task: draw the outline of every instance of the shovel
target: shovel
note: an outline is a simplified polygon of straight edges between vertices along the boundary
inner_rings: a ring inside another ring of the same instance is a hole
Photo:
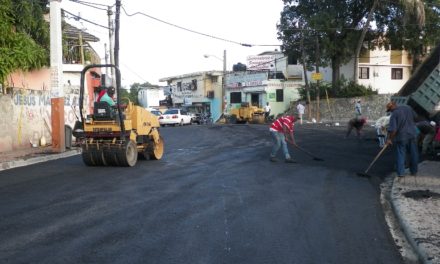
[[[388,144],[385,144],[381,150],[376,156],[365,171],[363,172],[357,172],[357,175],[361,177],[365,177],[369,178],[371,177],[368,173],[368,172],[373,165],[382,154],[388,146]]]
[[[314,160],[319,161],[324,161],[324,160],[314,155],[308,151],[304,149],[299,146],[294,142],[287,141],[290,143],[295,147],[300,150],[302,151],[313,158]]]

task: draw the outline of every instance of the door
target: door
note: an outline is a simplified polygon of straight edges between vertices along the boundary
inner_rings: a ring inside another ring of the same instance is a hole
[[[259,94],[257,93],[252,93],[251,96],[251,105],[254,106],[260,107]]]

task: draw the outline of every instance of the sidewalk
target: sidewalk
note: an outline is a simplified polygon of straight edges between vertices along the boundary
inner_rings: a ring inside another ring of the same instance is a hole
[[[41,162],[63,158],[75,155],[80,154],[80,148],[74,147],[68,149],[64,152],[58,153],[59,152],[54,152],[51,146],[45,147],[28,148],[17,150],[4,152],[0,153],[0,171],[33,164]]]
[[[419,170],[417,176],[406,176],[402,178],[394,177],[391,193],[391,203],[397,218],[409,242],[415,250],[420,260],[424,263],[440,264],[440,162],[436,161],[423,161],[419,166]]]
[[[440,264],[440,161],[423,161],[419,166],[419,171],[417,176],[407,176],[403,178],[394,177],[391,192],[391,203],[395,214],[407,238],[423,263]],[[66,157],[80,154],[80,149],[75,147],[67,150],[61,153],[54,153],[51,147],[40,148],[36,148],[0,153],[0,171]]]

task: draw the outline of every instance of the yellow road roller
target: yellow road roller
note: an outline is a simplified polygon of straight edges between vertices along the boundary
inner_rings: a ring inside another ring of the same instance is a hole
[[[157,117],[142,107],[136,105],[128,99],[120,97],[121,81],[121,75],[118,67],[110,64],[94,64],[86,66],[82,71],[81,76],[79,105],[80,109],[80,120],[75,125],[73,134],[78,140],[82,149],[82,158],[85,164],[89,166],[121,166],[130,167],[135,165],[138,159],[157,160],[162,158],[164,151],[164,143],[159,131],[160,125]],[[90,97],[98,97],[99,91],[105,90],[107,87],[100,86],[89,92],[86,97],[85,88],[85,79],[86,73],[90,70],[94,69],[112,67],[115,69],[116,81],[115,91],[116,99],[113,106],[102,100],[100,101],[96,99],[91,100]],[[84,107],[85,99],[92,103],[93,107]]]

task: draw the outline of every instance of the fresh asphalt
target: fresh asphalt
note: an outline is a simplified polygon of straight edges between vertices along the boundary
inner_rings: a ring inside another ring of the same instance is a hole
[[[364,139],[357,139],[354,135],[344,140],[345,127],[327,127],[323,125],[297,125],[296,140],[299,145],[325,161],[317,161],[297,149],[291,148],[291,154],[299,163],[287,164],[281,161],[273,164],[268,158],[272,142],[266,125],[215,125],[205,126],[165,127],[160,130],[165,142],[165,156],[160,161],[139,161],[134,168],[104,167],[85,167],[80,155],[0,172],[0,238],[0,262],[7,263],[402,263],[402,259],[388,230],[379,199],[379,182],[392,171],[392,151],[386,151],[369,172],[373,178],[358,177],[355,172],[364,171],[380,149],[374,140],[374,130],[368,127]]]

